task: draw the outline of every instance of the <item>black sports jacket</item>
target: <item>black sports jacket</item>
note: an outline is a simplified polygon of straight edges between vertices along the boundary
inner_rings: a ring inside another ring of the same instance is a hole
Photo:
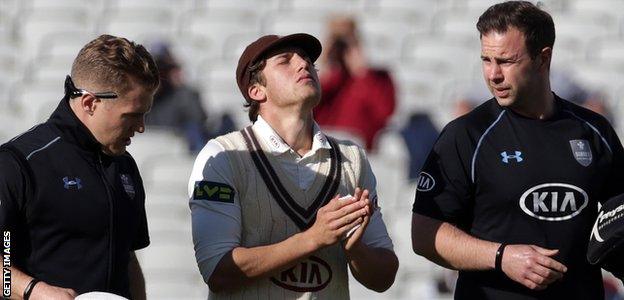
[[[49,119],[3,145],[0,149],[0,227],[2,231],[10,231],[11,247],[11,264],[24,272],[49,284],[73,289],[80,293],[91,291],[105,291],[129,297],[128,261],[130,252],[148,246],[149,240],[144,204],[145,194],[141,178],[135,162],[129,153],[114,157],[103,154],[99,143],[73,113],[66,97],[60,103]]]

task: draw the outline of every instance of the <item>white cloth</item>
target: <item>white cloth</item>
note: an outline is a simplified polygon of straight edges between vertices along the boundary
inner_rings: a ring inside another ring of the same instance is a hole
[[[241,235],[241,209],[239,197],[236,190],[233,203],[199,200],[193,199],[194,186],[196,181],[208,181],[222,183],[234,188],[233,172],[223,147],[220,143],[213,139],[209,141],[197,156],[189,181],[188,188],[189,201],[192,217],[192,232],[197,263],[205,282],[209,279],[217,264],[226,253],[240,245]],[[321,151],[332,148],[316,122],[313,129],[313,141],[311,150],[301,157],[285,143],[266,121],[259,117],[252,127],[258,138],[263,139],[271,148],[271,154],[275,156],[284,170],[295,180],[301,189],[306,190],[311,186],[319,168]],[[361,241],[370,246],[393,250],[392,242],[388,234],[380,210],[376,208]],[[362,184],[369,188],[370,199],[377,199],[376,186],[376,180],[368,162],[361,172],[370,172],[369,181]]]
[[[73,299],[77,300],[129,300],[126,298],[115,294],[104,292],[90,292],[82,294]]]

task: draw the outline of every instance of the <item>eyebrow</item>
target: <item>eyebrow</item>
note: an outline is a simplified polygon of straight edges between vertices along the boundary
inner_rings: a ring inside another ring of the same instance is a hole
[[[499,56],[497,57],[493,57],[482,55],[479,57],[482,59],[493,59],[499,61],[517,61],[519,58],[520,57],[516,55],[504,57]]]

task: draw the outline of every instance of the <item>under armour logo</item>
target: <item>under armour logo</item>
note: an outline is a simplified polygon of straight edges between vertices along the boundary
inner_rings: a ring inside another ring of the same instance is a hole
[[[69,177],[64,177],[63,180],[64,184],[64,188],[69,190],[72,189],[81,189],[82,187],[81,183],[81,179],[76,177],[72,180],[71,181]]]
[[[522,162],[523,160],[521,151],[515,151],[515,155],[508,155],[506,151],[500,153],[502,157],[502,161],[507,164],[507,162],[508,164],[510,159],[515,159],[517,163],[518,162]]]

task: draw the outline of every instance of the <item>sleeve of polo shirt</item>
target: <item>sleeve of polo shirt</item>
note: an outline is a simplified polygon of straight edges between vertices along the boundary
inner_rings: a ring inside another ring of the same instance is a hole
[[[236,247],[240,246],[242,226],[241,219],[241,210],[238,192],[235,188],[233,174],[226,151],[217,141],[211,139],[197,156],[189,181],[188,190],[192,222],[192,231],[196,260],[204,281],[207,282],[221,259],[224,255]]]
[[[368,246],[378,248],[385,248],[393,251],[393,244],[383,220],[381,210],[378,204],[378,198],[376,188],[376,179],[374,174],[363,149],[359,148],[362,158],[363,156],[362,165],[362,188],[369,190],[369,199],[373,202],[373,206],[375,209],[370,219],[370,221],[362,237],[362,242]]]
[[[448,124],[440,135],[429,155],[417,179],[417,188],[413,208],[413,212],[446,222],[461,226],[466,225],[471,209],[471,201],[470,164],[472,151],[466,128],[459,119]]]

